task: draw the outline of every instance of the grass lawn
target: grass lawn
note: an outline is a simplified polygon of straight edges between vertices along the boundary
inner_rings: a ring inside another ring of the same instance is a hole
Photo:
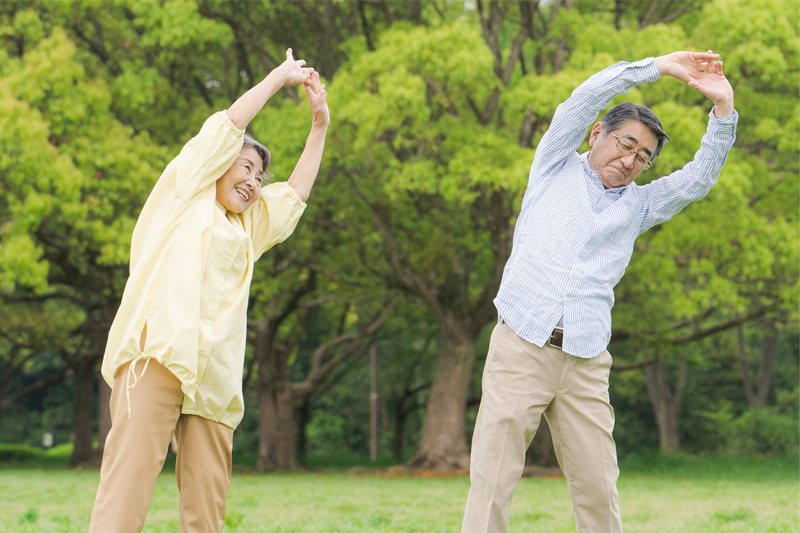
[[[331,471],[322,473],[260,475],[235,472],[230,490],[225,531],[279,533],[299,532],[458,532],[469,485],[467,477],[431,478],[388,478],[373,474],[351,474]],[[695,459],[680,457],[643,461],[629,460],[621,465],[622,475],[618,484],[625,532],[696,533],[758,532],[793,533],[800,531],[800,487],[798,458],[760,459],[709,458]],[[98,470],[72,471],[58,468],[20,464],[0,467],[0,532],[86,532],[99,476]],[[518,487],[511,510],[510,527],[511,532],[564,533],[575,531],[570,499],[565,479],[525,478]],[[150,532],[178,532],[178,494],[173,474],[165,472],[160,476],[144,530]]]

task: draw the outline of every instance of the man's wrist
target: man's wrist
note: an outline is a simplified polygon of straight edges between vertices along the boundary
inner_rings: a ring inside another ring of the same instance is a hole
[[[723,101],[719,102],[714,102],[714,116],[719,119],[724,118],[733,114],[734,108],[734,104],[733,99]]]
[[[668,71],[668,67],[669,63],[668,56],[660,56],[654,59],[655,64],[658,69],[661,76],[669,75]]]

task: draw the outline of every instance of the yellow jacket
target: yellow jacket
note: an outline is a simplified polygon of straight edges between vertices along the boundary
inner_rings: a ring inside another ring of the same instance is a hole
[[[130,273],[119,309],[110,331],[102,367],[102,376],[112,387],[115,373],[127,361],[132,361],[128,389],[132,388],[137,379],[136,363],[154,359],[166,367],[181,381],[184,394],[182,413],[201,416],[235,429],[243,415],[242,377],[246,340],[247,304],[254,263],[263,252],[291,235],[306,205],[286,182],[275,183],[263,188],[259,202],[240,214],[228,213],[216,200],[216,180],[230,168],[242,148],[243,135],[222,110],[210,117],[199,132],[169,164],[156,184],[139,217],[132,237]],[[145,349],[140,349],[140,341],[146,325]]]

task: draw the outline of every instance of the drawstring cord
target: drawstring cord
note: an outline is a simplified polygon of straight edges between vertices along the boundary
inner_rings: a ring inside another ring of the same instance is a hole
[[[126,378],[126,382],[127,388],[126,393],[128,416],[129,420],[131,417],[131,409],[130,392],[144,375],[147,369],[151,357],[147,354],[143,354],[131,361]],[[145,364],[140,374],[137,376],[134,365],[143,359],[145,360]],[[133,377],[133,383],[131,383],[131,374]]]

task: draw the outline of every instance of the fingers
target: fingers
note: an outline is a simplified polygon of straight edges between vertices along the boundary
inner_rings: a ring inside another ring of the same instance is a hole
[[[314,85],[315,76],[319,76],[316,72],[312,72],[308,75],[310,76],[305,80],[304,84],[304,88],[305,88],[315,94],[317,93],[317,91]]]
[[[317,94],[321,94],[323,90],[319,74],[315,72],[314,77],[313,75],[314,81],[314,86],[316,90]]]
[[[327,93],[325,89],[325,85],[321,83],[320,77],[318,72],[314,72],[311,76],[308,82],[303,86],[309,101],[312,105],[326,102],[327,97]]]
[[[312,95],[315,97],[319,96],[321,90],[319,80],[319,74],[316,72],[312,72],[309,78],[305,84],[304,83],[304,88],[310,100],[312,99]]]
[[[293,48],[288,48],[286,52],[287,61],[288,60],[293,60],[292,49]]]

